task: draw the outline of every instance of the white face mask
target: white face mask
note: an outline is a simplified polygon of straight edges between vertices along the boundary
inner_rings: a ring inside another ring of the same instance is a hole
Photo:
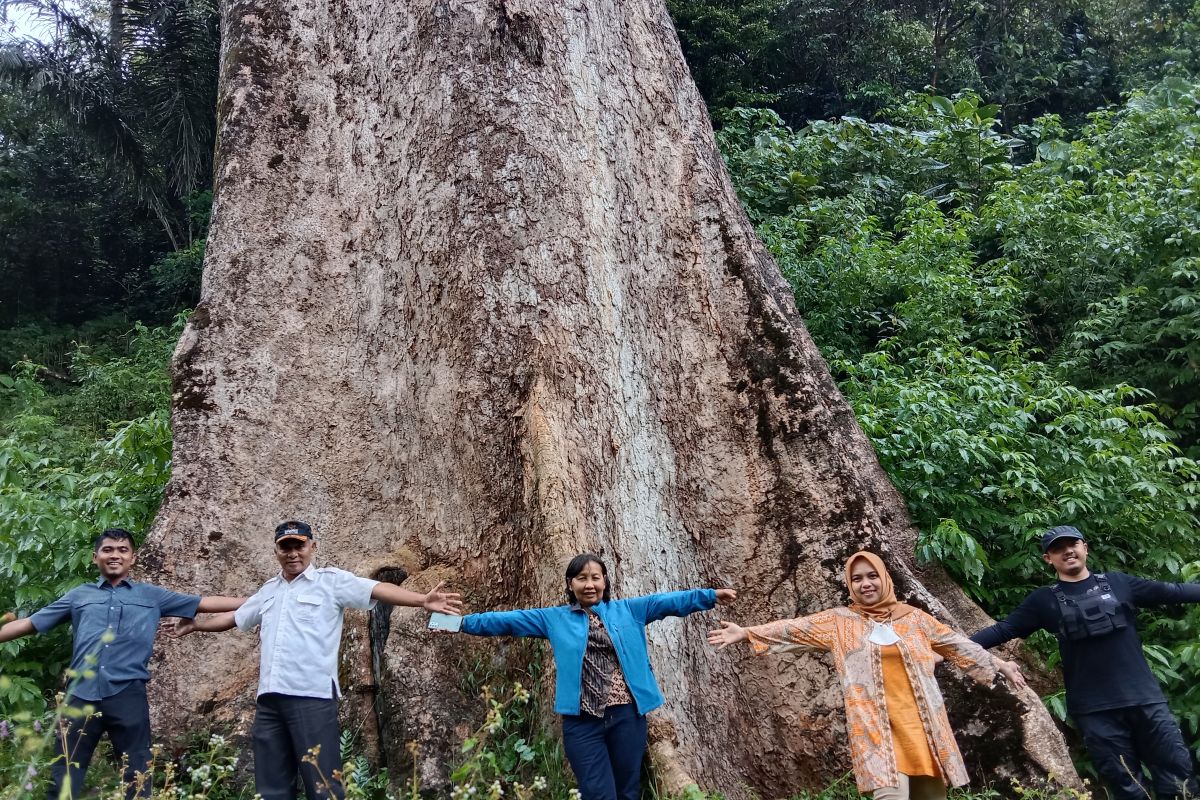
[[[882,623],[876,622],[868,638],[869,641],[877,645],[889,645],[897,643],[900,638],[889,623]]]

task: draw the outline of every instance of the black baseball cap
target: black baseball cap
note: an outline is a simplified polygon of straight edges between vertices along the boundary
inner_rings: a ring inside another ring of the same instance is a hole
[[[1052,527],[1042,535],[1041,540],[1042,553],[1046,553],[1056,541],[1066,538],[1080,540],[1085,540],[1079,530],[1072,526],[1064,526]]]
[[[276,527],[274,537],[274,542],[279,542],[286,539],[313,540],[313,535],[311,526],[302,521],[294,520],[290,520],[282,523]]]

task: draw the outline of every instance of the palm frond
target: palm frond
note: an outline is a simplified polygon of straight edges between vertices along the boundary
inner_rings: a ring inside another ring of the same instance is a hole
[[[119,43],[114,41],[112,31],[99,31],[94,22],[73,12],[59,0],[0,0],[0,8],[22,7],[51,22],[58,33],[50,43],[29,39],[0,42],[0,80],[21,87],[107,159],[114,172],[127,179],[142,200],[163,220],[174,242],[175,230],[166,220],[179,216],[180,199],[206,186],[210,178],[215,137],[216,76],[219,53],[219,10],[215,0],[128,0],[123,4]]]

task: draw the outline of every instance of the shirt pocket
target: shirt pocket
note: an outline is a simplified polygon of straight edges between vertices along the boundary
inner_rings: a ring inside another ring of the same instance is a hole
[[[262,600],[257,611],[258,619],[258,624],[262,633],[274,628],[276,622],[274,614],[276,603],[276,597],[273,595]]]
[[[310,594],[297,596],[294,611],[294,617],[296,621],[305,623],[314,622],[320,619],[325,605],[325,599],[319,595]]]
[[[114,601],[104,598],[85,600],[77,603],[73,610],[73,618],[72,623],[78,635],[85,639],[100,636],[110,626],[110,619],[115,629],[120,614],[110,615],[110,606]]]
[[[152,640],[156,633],[160,615],[157,605],[141,600],[126,600],[122,605],[118,632],[124,637],[148,637]]]

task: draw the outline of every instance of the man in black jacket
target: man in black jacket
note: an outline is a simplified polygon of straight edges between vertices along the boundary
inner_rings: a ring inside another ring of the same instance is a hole
[[[1057,526],[1042,535],[1043,559],[1056,570],[1057,583],[1033,591],[1007,618],[972,635],[971,639],[987,649],[1016,638],[1025,638],[1042,628],[1056,635],[1061,653],[1068,712],[1082,733],[1089,754],[1117,800],[1146,800],[1151,796],[1143,778],[1143,766],[1149,769],[1154,790],[1160,800],[1196,795],[1190,755],[1158,683],[1145,660],[1136,627],[1136,611],[1140,607],[1200,601],[1200,584],[1174,584],[1151,581],[1117,572],[1092,574],[1087,567],[1088,546],[1075,527]]]

